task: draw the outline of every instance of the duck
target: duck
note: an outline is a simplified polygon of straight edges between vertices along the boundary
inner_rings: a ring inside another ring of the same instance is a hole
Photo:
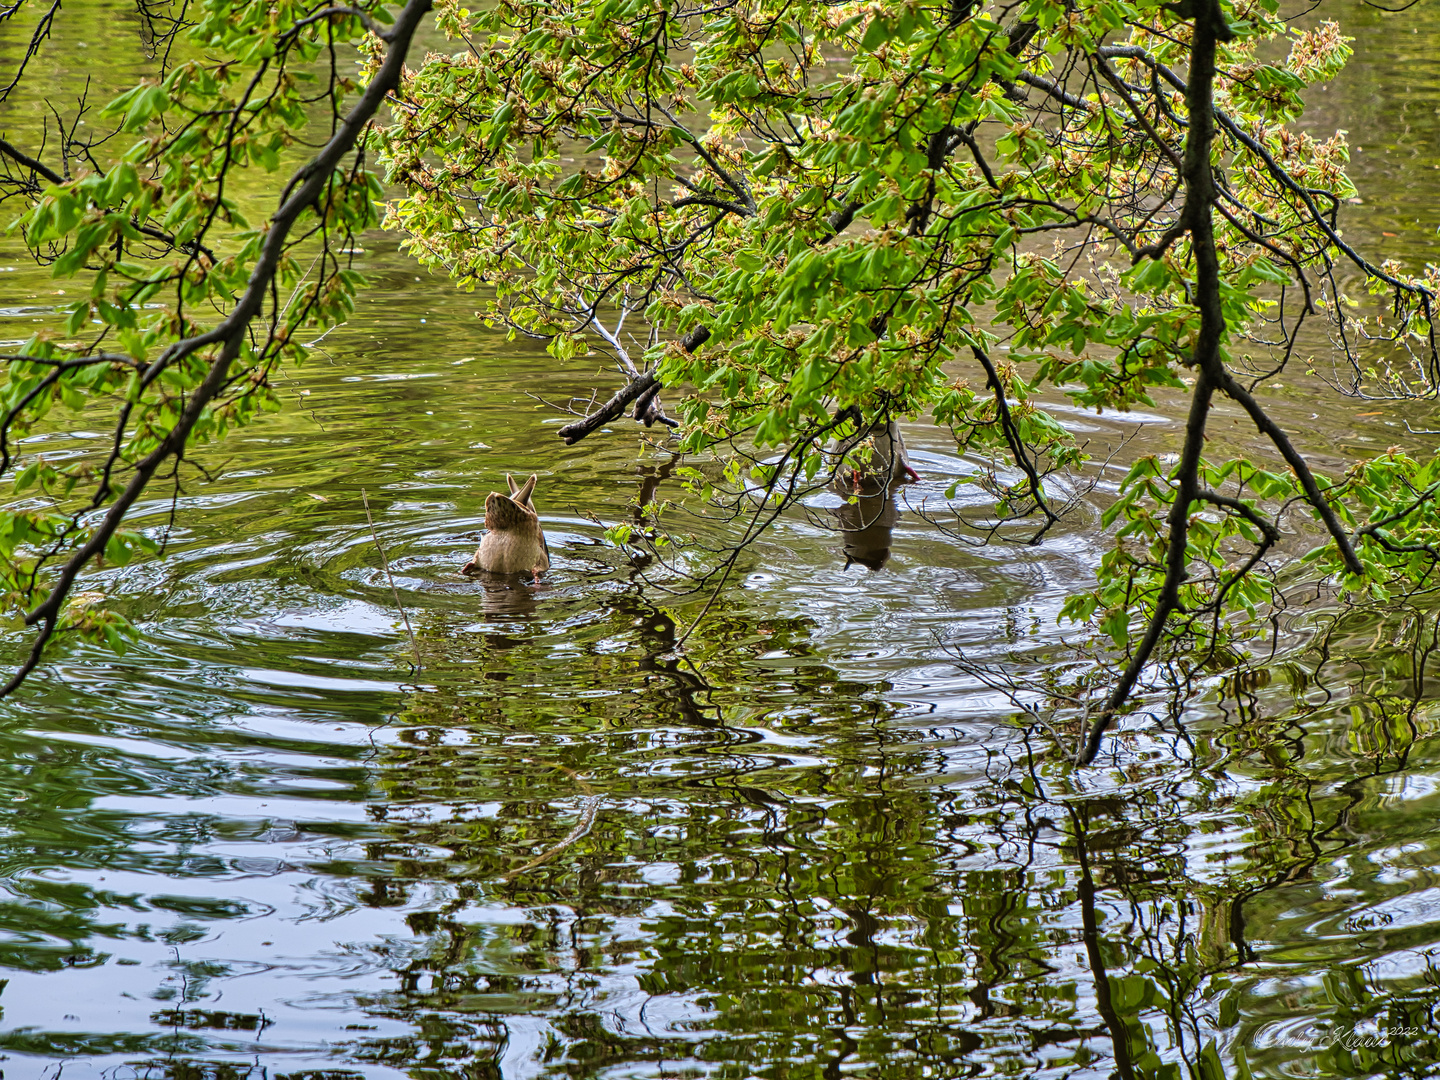
[[[920,476],[911,464],[899,425],[894,419],[877,422],[841,442],[837,449],[838,456],[843,458],[862,448],[868,448],[870,452],[868,464],[855,464],[850,471],[850,477],[857,491],[864,485],[877,481],[887,488],[894,484],[919,481]]]
[[[486,497],[485,533],[472,559],[462,567],[461,573],[485,572],[495,574],[527,573],[537,576],[550,567],[547,542],[532,500],[537,478],[533,473],[522,486],[507,474],[510,496],[492,491]]]
[[[844,504],[831,510],[844,537],[845,570],[856,564],[878,571],[889,559],[894,527],[900,518],[895,494],[899,485],[920,480],[919,475],[910,462],[899,424],[893,419],[879,420],[839,443],[834,451],[842,462],[849,457],[852,464],[838,470],[831,489],[846,500]],[[861,455],[868,459],[862,462],[850,456],[857,451],[869,451]]]

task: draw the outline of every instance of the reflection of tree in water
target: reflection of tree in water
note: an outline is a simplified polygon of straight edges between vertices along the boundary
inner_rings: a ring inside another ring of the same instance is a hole
[[[413,935],[353,945],[398,973],[394,989],[360,1004],[411,1026],[402,1039],[355,1031],[351,1067],[383,1062],[422,1075],[496,1076],[506,1054],[535,1073],[597,1075],[609,1069],[679,1075],[690,1065],[717,1075],[908,1075],[1137,1076],[1236,1076],[1242,1046],[1254,1075],[1423,1075],[1440,1056],[1434,1021],[1440,998],[1436,925],[1423,912],[1437,859],[1436,795],[1400,789],[1436,769],[1432,688],[1424,677],[1436,623],[1416,617],[1400,640],[1358,612],[1326,634],[1319,673],[1291,661],[1225,681],[1213,716],[1190,721],[1194,760],[1136,741],[1123,775],[1070,769],[1041,734],[1002,726],[973,749],[974,729],[919,728],[878,699],[882,687],[844,681],[810,654],[807,624],[726,614],[673,656],[674,623],[628,593],[606,607],[520,633],[457,633],[436,660],[435,689],[418,692],[374,766],[386,797],[372,806],[392,838],[370,846],[367,904],[403,907]],[[150,1060],[137,1075],[177,1078],[261,1075],[199,1059],[264,1022],[201,997],[227,973],[178,956],[150,1033],[90,1039],[67,1052],[123,1051]],[[57,814],[75,799],[75,748],[14,745],[13,760],[34,773],[32,801],[5,806],[9,857],[44,849],[58,860],[123,860],[131,849],[122,816]],[[99,962],[117,930],[96,920],[116,900],[76,883],[21,878],[7,902],[9,966],[44,971]],[[508,878],[571,833],[585,799],[579,776],[606,800],[590,832],[547,862]],[[147,904],[206,921],[243,913],[150,897]],[[56,1053],[24,1032],[5,1033],[5,1053]],[[1381,1027],[1412,1031],[1387,1046],[1362,1044]],[[445,664],[464,664],[476,677],[457,681]]]
[[[943,751],[954,731],[910,728],[862,684],[846,684],[807,655],[804,624],[753,622],[733,611],[676,659],[669,618],[627,594],[589,628],[573,627],[572,681],[616,688],[604,697],[535,693],[533,668],[549,645],[492,637],[475,642],[492,676],[472,690],[420,693],[404,718],[404,737],[378,761],[388,800],[373,807],[395,836],[370,854],[394,866],[375,903],[413,903],[426,883],[445,882],[441,897],[408,918],[419,940],[382,946],[401,983],[364,1007],[415,1026],[407,1039],[357,1039],[355,1059],[497,1077],[506,1054],[553,1074],[595,1075],[622,1065],[663,1075],[816,1075],[1232,1076],[1247,1063],[1259,1076],[1322,1060],[1335,1076],[1412,1071],[1440,1057],[1432,1020],[1440,998],[1433,926],[1386,934],[1385,896],[1409,896],[1410,886],[1363,877],[1370,852],[1428,836],[1414,865],[1436,865],[1432,802],[1417,803],[1398,826],[1379,795],[1427,729],[1411,662],[1424,653],[1398,649],[1350,667],[1322,694],[1313,680],[1232,679],[1221,704],[1236,717],[1203,740],[1184,768],[1168,750],[1130,765],[1126,788],[1111,790],[1101,772],[1078,772],[1011,727],[962,760],[984,762],[956,784]],[[1344,1025],[1408,1027],[1424,1033],[1386,1047],[1296,1046],[1298,1017]],[[591,831],[541,866],[506,877],[571,833],[582,802],[581,776],[605,799]],[[1343,700],[1359,710],[1343,739],[1385,731],[1371,755],[1318,754]],[[1356,866],[1350,894],[1327,901],[1317,871],[1345,859]],[[1409,957],[1403,970],[1365,965],[1374,954]],[[1302,943],[1329,910],[1337,931]]]

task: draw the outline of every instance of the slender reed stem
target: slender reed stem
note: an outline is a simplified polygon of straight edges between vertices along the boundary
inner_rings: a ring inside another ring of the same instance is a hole
[[[369,527],[382,563],[382,567],[391,587],[397,607],[400,612],[414,656],[416,672],[420,671],[422,664],[418,644],[391,572],[384,548],[378,536],[370,510],[367,491],[362,487],[362,499]]]

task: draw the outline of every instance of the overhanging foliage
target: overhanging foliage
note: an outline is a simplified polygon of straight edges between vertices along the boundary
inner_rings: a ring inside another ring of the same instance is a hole
[[[41,630],[16,686],[59,628],[120,640],[124,621],[99,607],[66,603],[75,578],[94,560],[121,561],[154,544],[122,523],[153,478],[176,479],[190,442],[213,439],[273,403],[267,384],[275,365],[302,359],[301,331],[344,319],[360,281],[344,255],[355,232],[374,224],[382,189],[366,168],[367,126],[387,95],[393,116],[378,141],[401,194],[390,214],[419,257],[481,292],[491,318],[547,341],[558,363],[608,348],[628,380],[606,404],[562,431],[573,442],[623,414],[672,425],[658,394],[683,387],[681,447],[735,455],[696,487],[757,486],[773,509],[835,475],[827,447],[901,416],[929,413],[954,431],[959,448],[1007,462],[1014,480],[997,489],[996,523],[1031,521],[1037,542],[1059,515],[1045,478],[1085,457],[1048,398],[1106,411],[1146,404],[1157,387],[1191,395],[1184,446],[1176,462],[1136,461],[1104,521],[1115,533],[1093,591],[1071,598],[1065,616],[1091,625],[1120,659],[1108,693],[1095,703],[1087,757],[1157,655],[1216,655],[1259,626],[1280,587],[1274,548],[1285,530],[1317,533],[1312,578],[1376,599],[1425,585],[1435,562],[1437,467],[1394,450],[1332,477],[1316,474],[1255,394],[1263,382],[1308,359],[1314,325],[1329,325],[1353,374],[1338,389],[1431,396],[1440,374],[1431,318],[1435,279],[1368,262],[1339,232],[1347,150],[1340,134],[1320,141],[1296,130],[1306,85],[1335,77],[1349,51],[1333,22],[1293,30],[1275,0],[972,4],[673,3],[668,0],[434,5],[451,46],[401,69],[429,5],[208,2],[164,36],[163,75],[109,105],[110,141],[62,129],[57,163],[6,139],[0,195],[24,202],[19,235],[56,273],[88,282],[62,335],[39,335],[6,359],[0,458],[24,497],[0,514],[0,565],[7,602]],[[102,400],[116,408],[113,448],[104,461],[59,464],[15,457],[14,443],[55,405],[78,408]],[[227,185],[239,169],[274,170],[319,109],[330,118],[330,141],[283,186],[268,225],[252,229]],[[1275,449],[1273,460],[1208,461],[1204,452],[1208,411],[1218,396],[1236,402]],[[1386,317],[1348,313],[1339,282],[1349,272],[1386,298]],[[368,84],[354,107],[336,57],[353,42],[369,57]],[[58,14],[42,4],[15,87]],[[747,539],[774,516],[751,515]]]
[[[1335,77],[1350,51],[1334,22],[1293,31],[1275,3],[1028,1],[993,4],[676,3],[632,0],[546,4],[504,1],[452,21],[465,49],[431,57],[406,83],[385,143],[391,178],[407,189],[390,216],[420,258],[485,291],[489,313],[520,333],[544,338],[559,361],[608,344],[632,379],[608,404],[562,432],[573,442],[638,402],[642,420],[660,385],[694,388],[683,404],[685,450],[782,448],[752,472],[767,494],[783,502],[828,473],[827,440],[897,416],[929,413],[954,430],[960,449],[1008,458],[1018,479],[999,493],[999,518],[1033,517],[1037,541],[1056,517],[1044,477],[1084,459],[1067,426],[1039,403],[1048,395],[1101,411],[1148,404],[1154,387],[1188,387],[1191,404],[1179,462],[1138,461],[1105,518],[1117,536],[1091,593],[1071,598],[1064,615],[1092,623],[1122,654],[1112,691],[1096,708],[1086,759],[1161,647],[1212,653],[1256,625],[1278,586],[1270,555],[1293,509],[1329,538],[1311,557],[1321,578],[1376,595],[1423,580],[1431,567],[1436,469],[1394,452],[1335,478],[1316,475],[1254,394],[1258,386],[1304,358],[1306,321],[1345,327],[1337,271],[1356,270],[1393,300],[1392,318],[1365,331],[1415,350],[1384,353],[1374,379],[1393,392],[1430,394],[1438,356],[1429,319],[1434,283],[1369,263],[1340,237],[1336,215],[1352,191],[1344,140],[1296,133],[1306,85]],[[1217,394],[1237,402],[1274,446],[1278,462],[1208,461],[1203,452],[1208,412]],[[621,349],[618,324],[637,314],[652,328],[642,366]]]

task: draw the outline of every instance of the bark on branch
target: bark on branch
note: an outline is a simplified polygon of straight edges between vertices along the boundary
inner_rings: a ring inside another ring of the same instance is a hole
[[[1031,537],[1029,544],[1038,545],[1046,532],[1061,519],[1052,509],[1044,496],[1041,479],[1014,421],[1000,376],[990,357],[977,346],[972,345],[971,351],[986,373],[988,387],[992,389],[997,408],[997,417],[1001,424],[1003,434],[1015,461],[1025,474],[1029,484],[1029,496],[1046,518],[1045,524]]]
[[[558,433],[566,445],[572,445],[623,414],[631,403],[647,396],[652,400],[663,386],[657,375],[651,370],[636,376],[596,410],[582,418],[560,428]],[[710,338],[711,333],[707,327],[699,326],[679,342],[681,348],[688,352],[692,352]]]
[[[1199,468],[1207,415],[1213,395],[1219,391],[1237,402],[1290,466],[1309,504],[1326,527],[1349,574],[1364,573],[1353,544],[1361,534],[1348,535],[1326,493],[1293,443],[1257,400],[1226,369],[1219,350],[1226,328],[1221,301],[1220,267],[1214,232],[1214,209],[1220,195],[1211,164],[1213,142],[1220,127],[1264,162],[1271,173],[1304,202],[1316,225],[1370,274],[1393,281],[1346,248],[1322,217],[1309,194],[1283,171],[1265,149],[1213,105],[1217,44],[1233,38],[1218,0],[1189,0],[1195,22],[1188,75],[1184,81],[1140,49],[1129,46],[1104,47],[1098,53],[1104,73],[1124,95],[1124,86],[1105,63],[1104,57],[1139,59],[1185,95],[1189,115],[1181,174],[1187,194],[1178,221],[1164,243],[1188,232],[1195,269],[1194,301],[1202,319],[1190,364],[1197,372],[1182,454],[1174,475],[1178,486],[1168,518],[1164,578],[1143,636],[1093,724],[1078,760],[1084,764],[1093,760],[1107,728],[1128,699],[1164,635],[1168,619],[1181,608],[1180,590],[1188,575],[1187,545],[1191,504],[1200,499],[1245,518],[1262,530],[1264,538],[1259,550],[1206,607],[1218,612],[1225,591],[1242,578],[1279,536],[1276,528],[1243,502],[1199,488]]]
[[[1199,471],[1209,410],[1214,393],[1227,376],[1219,353],[1226,329],[1221,300],[1221,276],[1213,224],[1213,205],[1218,195],[1211,163],[1211,150],[1215,133],[1213,94],[1218,43],[1232,36],[1218,0],[1195,0],[1187,98],[1188,122],[1182,167],[1186,196],[1180,217],[1190,234],[1196,277],[1193,299],[1201,317],[1191,362],[1197,372],[1180,460],[1175,471],[1177,490],[1169,514],[1164,578],[1144,634],[1090,730],[1078,759],[1082,765],[1092,761],[1116,712],[1125,704],[1163,637],[1169,618],[1180,607],[1180,589],[1188,575],[1188,541],[1190,506],[1200,496]]]

